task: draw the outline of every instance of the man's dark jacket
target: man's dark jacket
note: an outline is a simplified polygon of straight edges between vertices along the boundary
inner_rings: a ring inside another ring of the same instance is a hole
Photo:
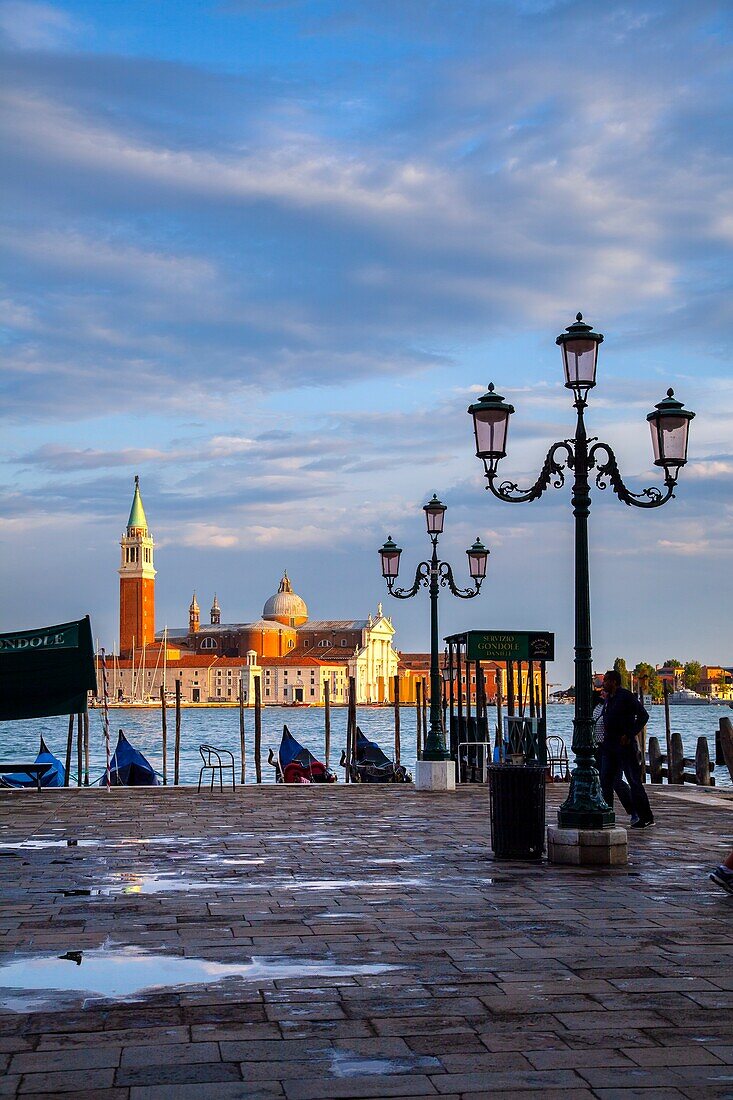
[[[630,738],[635,738],[647,723],[649,719],[649,715],[639,698],[627,689],[618,687],[613,695],[608,697],[605,703],[603,712],[604,734],[604,743],[609,747],[621,747],[620,738],[625,735]]]

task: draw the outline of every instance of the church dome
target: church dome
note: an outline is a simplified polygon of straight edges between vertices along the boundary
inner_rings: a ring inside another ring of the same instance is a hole
[[[303,599],[293,592],[287,573],[286,571],[281,580],[278,591],[266,601],[262,614],[263,619],[282,623],[287,626],[299,626],[306,622],[308,617],[307,607]]]

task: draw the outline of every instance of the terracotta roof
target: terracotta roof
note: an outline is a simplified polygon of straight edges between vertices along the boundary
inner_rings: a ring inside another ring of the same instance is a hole
[[[222,659],[212,655],[205,655],[192,654],[183,655],[179,658],[169,659],[164,663],[169,673],[176,668],[209,667]],[[158,668],[162,673],[164,666],[163,658],[156,654],[152,655],[146,654],[143,667],[153,669]],[[115,665],[121,669],[130,669],[133,665],[132,659],[115,659]],[[141,667],[141,662],[136,658],[134,664],[135,669]],[[112,667],[112,663],[108,660],[108,674]]]
[[[297,655],[291,654],[281,657],[265,657],[261,658],[260,667],[265,669],[269,667],[291,667],[295,665],[310,666],[320,666],[325,663],[320,659],[310,656],[306,656],[301,653]]]
[[[361,631],[367,628],[369,620],[363,619],[361,620],[333,620],[311,621],[297,628],[298,634],[310,632],[341,631]]]

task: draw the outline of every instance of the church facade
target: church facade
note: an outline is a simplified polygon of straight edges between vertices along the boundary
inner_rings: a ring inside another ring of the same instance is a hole
[[[364,618],[343,620],[310,620],[306,602],[294,591],[287,571],[282,576],[277,591],[266,600],[260,616],[249,622],[222,623],[222,609],[215,594],[206,624],[202,624],[200,607],[195,592],[188,609],[188,628],[154,632],[154,542],[148,527],[137,476],[128,526],[121,539],[120,594],[120,657],[117,663],[120,679],[117,695],[127,698],[154,697],[180,679],[186,702],[219,702],[237,698],[239,686],[248,705],[253,701],[254,679],[259,677],[263,704],[322,704],[327,682],[332,702],[345,703],[349,677],[354,677],[358,703],[390,702],[393,677],[397,674],[399,657],[393,646],[395,630],[390,617],[384,615],[381,604]]]

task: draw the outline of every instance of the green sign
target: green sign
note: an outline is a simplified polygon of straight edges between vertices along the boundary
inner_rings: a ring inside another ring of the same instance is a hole
[[[79,624],[75,622],[57,627],[7,634],[0,634],[0,654],[7,654],[75,648],[79,646]]]
[[[505,661],[554,661],[554,634],[546,632],[504,631],[469,631],[466,636],[466,654],[468,660]]]
[[[25,631],[0,634],[0,721],[79,713],[87,709],[87,692],[97,690],[91,628],[89,617],[81,620]]]

